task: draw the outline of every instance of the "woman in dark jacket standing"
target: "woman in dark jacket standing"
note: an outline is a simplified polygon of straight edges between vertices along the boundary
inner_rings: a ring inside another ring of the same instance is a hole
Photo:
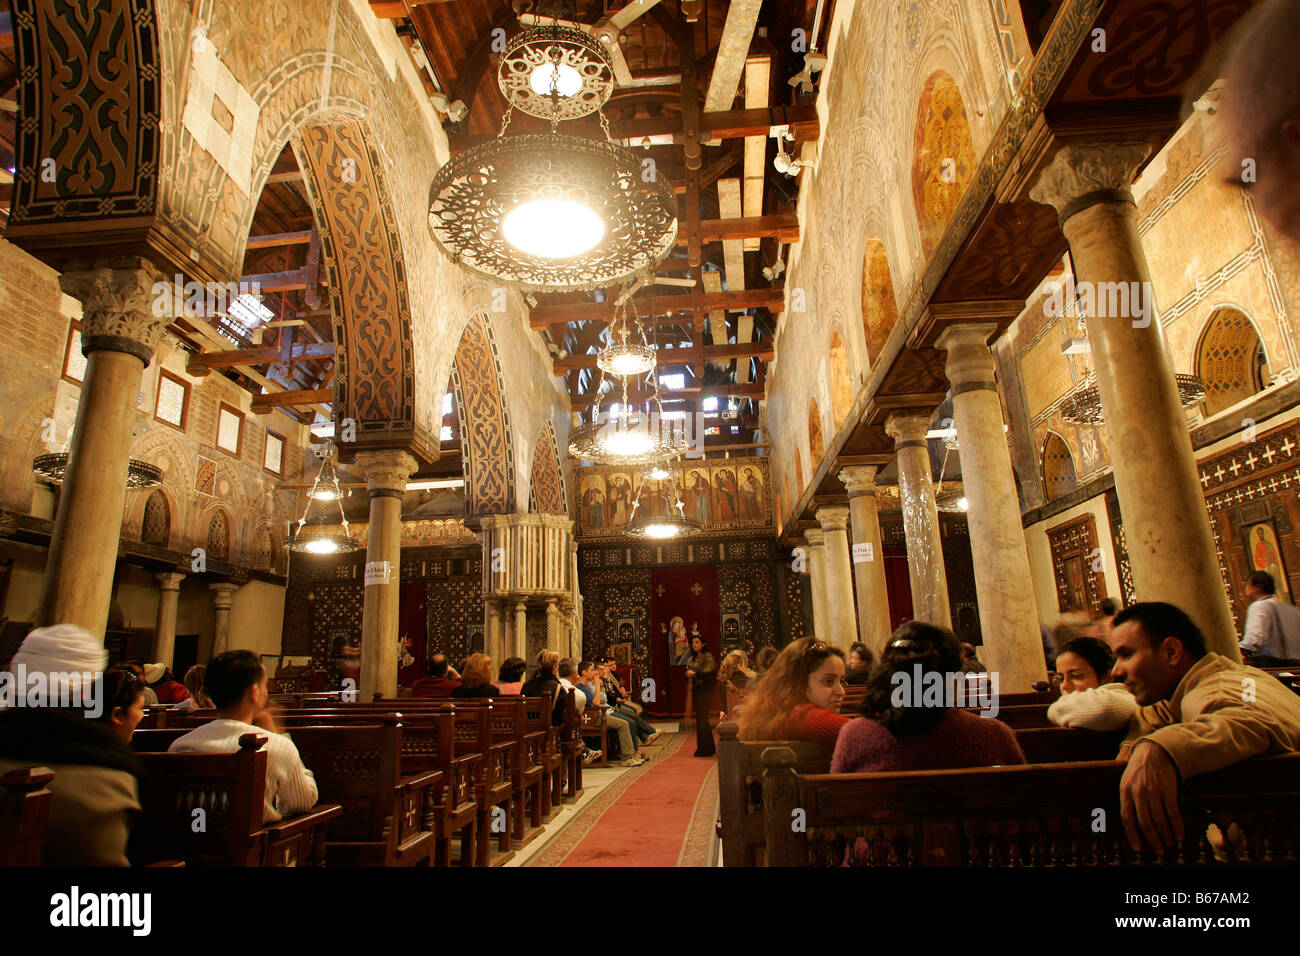
[[[686,676],[693,679],[692,700],[696,723],[697,741],[696,757],[714,757],[716,750],[709,714],[717,682],[717,669],[715,661],[703,639],[693,635],[691,642],[692,653],[687,663]]]

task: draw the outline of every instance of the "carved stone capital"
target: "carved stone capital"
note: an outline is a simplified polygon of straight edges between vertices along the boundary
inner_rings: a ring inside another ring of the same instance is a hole
[[[851,498],[860,494],[874,494],[876,490],[876,476],[879,469],[875,466],[851,466],[841,469],[838,475],[839,480],[844,484]]]
[[[947,328],[936,342],[937,347],[946,350],[945,372],[955,396],[967,391],[983,388],[996,389],[995,364],[993,354],[987,343],[989,338],[996,329],[996,325],[991,323],[963,323]]]
[[[823,532],[842,531],[847,531],[849,516],[849,508],[845,506],[825,506],[820,508],[815,512],[815,516],[819,523]]]
[[[155,309],[158,298],[154,284],[168,280],[146,260],[134,260],[129,263],[92,262],[90,269],[64,272],[60,276],[60,286],[64,293],[82,302],[82,350],[84,354],[101,350],[126,352],[140,358],[147,366],[170,321],[171,285],[168,283],[167,308]]]
[[[811,528],[804,531],[803,535],[806,542],[809,547],[824,547],[824,537],[825,531],[821,528]]]
[[[178,592],[181,583],[187,575],[180,572],[165,572],[154,575],[159,583],[160,590],[165,591]]]
[[[885,432],[895,440],[895,448],[905,447],[910,444],[926,443],[926,435],[929,430],[930,416],[915,414],[895,414],[888,415],[885,425]]]
[[[1132,201],[1130,189],[1135,173],[1150,153],[1150,144],[1143,142],[1129,143],[1073,144],[1062,146],[1052,159],[1040,172],[1028,195],[1035,201],[1055,207],[1063,223],[1076,213],[1098,202]]]
[[[213,593],[213,604],[215,609],[219,611],[229,611],[232,605],[234,595],[241,585],[225,582],[221,582],[208,585]]]
[[[418,462],[408,452],[400,450],[359,451],[355,457],[355,465],[361,469],[366,478],[368,491],[371,497],[393,496],[401,497],[405,492],[408,479],[418,468]]]

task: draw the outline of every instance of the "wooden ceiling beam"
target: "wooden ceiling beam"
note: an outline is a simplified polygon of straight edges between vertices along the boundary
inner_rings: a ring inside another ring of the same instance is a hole
[[[251,250],[310,243],[315,230],[303,230],[305,231],[289,232],[249,237],[246,246],[246,251]]]
[[[258,365],[333,357],[335,353],[334,343],[302,344],[293,348],[287,358],[280,345],[271,345],[232,350],[191,354],[188,358],[187,373],[191,375],[205,374],[207,370],[218,368],[230,368],[247,365]]]
[[[646,296],[635,299],[636,306],[645,324],[666,324],[659,319],[667,318],[670,323],[683,321],[675,316],[679,313],[707,312],[714,310],[737,310],[751,308],[765,308],[775,313],[784,311],[784,286],[777,286],[769,289],[747,290],[732,292]],[[613,314],[613,304],[609,301],[602,303],[584,303],[564,305],[543,305],[531,310],[530,327],[535,330],[582,321],[609,321]]]
[[[707,361],[726,361],[740,357],[771,361],[774,356],[774,346],[770,339],[758,342],[697,346],[670,349],[662,348],[658,350],[658,367],[695,364],[697,377],[701,375],[703,363]],[[598,353],[587,353],[552,359],[554,371],[558,375],[574,369],[596,368]]]
[[[333,401],[333,388],[287,391],[269,394],[256,395],[252,399],[251,411],[255,414],[263,414],[275,408],[301,406],[306,406]]]
[[[728,398],[732,397],[760,399],[764,398],[764,386],[753,383],[741,385],[725,385],[668,389],[661,388],[659,394],[662,401],[669,402],[684,401],[688,402],[699,401],[706,397]],[[596,399],[593,390],[584,392],[571,392],[571,408],[586,408],[591,406]],[[628,398],[630,402],[639,403],[651,399],[654,393],[652,389],[645,388],[629,389]],[[613,400],[614,393],[608,392],[606,401]],[[621,400],[621,389],[616,396]]]

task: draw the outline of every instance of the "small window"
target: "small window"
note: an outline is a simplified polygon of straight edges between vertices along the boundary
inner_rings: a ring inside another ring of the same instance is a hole
[[[264,452],[264,469],[273,475],[282,476],[283,472],[283,460],[284,438],[278,434],[268,429],[266,435],[266,444]]]
[[[682,390],[685,386],[684,373],[675,373],[673,374],[665,374],[660,377],[660,383],[663,388],[674,390]]]
[[[188,410],[189,384],[165,369],[161,369],[156,400],[155,419],[182,431],[185,430]]]
[[[450,391],[445,393],[442,405],[442,415],[445,416],[452,414],[453,408],[454,393]]]
[[[453,441],[453,428],[449,425],[442,425],[440,431],[440,442],[449,442]]]
[[[243,415],[236,409],[222,402],[219,408],[216,447],[237,458],[242,454],[242,437]]]
[[[87,363],[87,359],[82,353],[81,330],[81,323],[74,320],[71,324],[67,342],[63,372],[63,378],[78,385],[83,382]]]
[[[702,407],[704,412],[709,413],[716,413],[718,409],[718,398],[715,396],[708,396],[703,399]]]

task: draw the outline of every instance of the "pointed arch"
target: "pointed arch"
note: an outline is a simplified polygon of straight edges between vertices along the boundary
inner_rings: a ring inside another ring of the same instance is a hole
[[[160,488],[156,488],[149,495],[145,503],[140,538],[143,543],[165,548],[169,545],[171,530],[171,511],[165,492]]]
[[[515,498],[512,432],[499,358],[487,315],[479,313],[472,316],[466,324],[454,357],[452,375],[461,434],[462,457],[469,513],[475,515],[508,513],[514,510]]]
[[[863,259],[861,281],[861,309],[868,362],[873,363],[877,360],[890,332],[898,319],[897,303],[888,259],[883,242],[878,237],[868,239]]]
[[[951,74],[937,69],[924,83],[919,99],[912,167],[912,183],[915,208],[924,256],[928,258],[936,246],[972,178],[977,162],[970,128],[961,93]]]
[[[213,511],[208,523],[206,541],[206,550],[208,559],[229,562],[232,549],[230,521],[224,510],[218,508]]]
[[[1073,456],[1067,443],[1060,435],[1053,431],[1049,431],[1044,441],[1042,453],[1042,469],[1046,499],[1050,501],[1076,490],[1078,486],[1077,475]]]
[[[1204,409],[1206,416],[1212,416],[1252,396],[1267,387],[1271,378],[1265,349],[1254,323],[1244,311],[1232,306],[1222,306],[1212,313],[1201,332],[1195,354],[1195,373],[1204,380],[1206,387]]]
[[[530,490],[529,511],[533,513],[563,515],[568,513],[564,479],[553,422],[547,421],[539,434],[533,450]]]
[[[815,397],[811,397],[809,402],[808,425],[809,448],[812,468],[814,472],[824,455],[824,445],[821,424],[821,415],[818,403]]]

